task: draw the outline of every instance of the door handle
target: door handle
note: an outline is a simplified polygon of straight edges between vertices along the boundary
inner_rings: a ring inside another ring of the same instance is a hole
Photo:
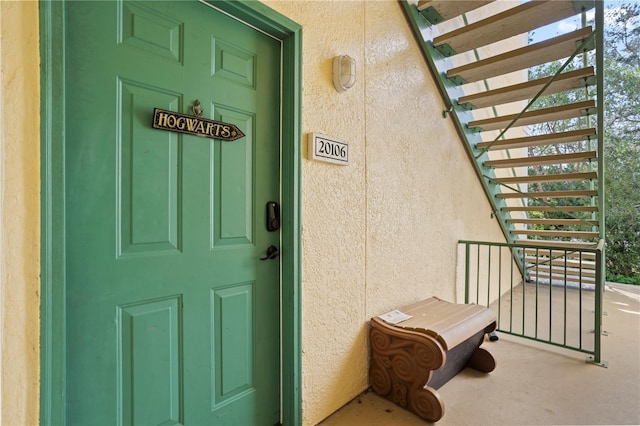
[[[279,256],[279,252],[278,248],[273,245],[270,245],[267,249],[265,257],[261,257],[259,260],[263,261],[270,260],[277,258]]]

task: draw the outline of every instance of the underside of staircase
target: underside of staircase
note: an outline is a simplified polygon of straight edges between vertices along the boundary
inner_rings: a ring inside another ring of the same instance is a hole
[[[508,242],[529,247],[521,251],[522,267],[527,279],[548,280],[560,270],[566,279],[576,270],[580,284],[595,280],[595,261],[588,253],[573,254],[572,249],[595,248],[604,239],[602,140],[602,79],[596,71],[602,69],[602,40],[603,10],[602,1],[542,0],[525,1],[487,0],[421,0],[417,3],[400,0],[443,98],[443,117],[453,121]],[[559,21],[574,27],[564,32],[557,31]]]

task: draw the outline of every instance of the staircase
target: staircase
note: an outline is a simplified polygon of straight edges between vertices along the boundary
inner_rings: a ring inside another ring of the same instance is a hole
[[[603,23],[603,1],[537,0],[523,2],[492,0],[420,0],[417,4],[400,0],[442,96],[444,117],[453,121],[508,242],[524,246],[516,257],[525,278],[530,281],[552,283],[559,279],[582,286],[595,283],[596,258],[577,250],[596,247],[604,234],[602,156],[602,118],[596,112],[602,109],[602,79],[595,71],[602,68],[602,44],[600,33]],[[567,19],[576,24],[574,30],[559,34],[550,25]],[[596,25],[588,21],[595,14]]]

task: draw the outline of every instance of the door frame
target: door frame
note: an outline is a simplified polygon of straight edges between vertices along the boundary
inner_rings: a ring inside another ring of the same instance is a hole
[[[65,328],[65,276],[64,135],[64,103],[65,99],[64,68],[65,34],[64,1],[40,1],[40,8],[41,106],[41,270],[40,425],[65,424],[65,379],[66,375],[65,354],[66,343]],[[302,424],[301,369],[301,149],[302,26],[257,1],[206,0],[219,10],[256,28],[281,42],[282,61],[281,120],[282,137],[281,154],[281,210],[282,220],[281,271],[281,339],[282,385],[281,389],[282,421],[286,426]]]

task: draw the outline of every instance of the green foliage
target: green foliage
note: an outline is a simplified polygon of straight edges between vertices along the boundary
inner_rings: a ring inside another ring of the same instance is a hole
[[[608,12],[608,22],[605,40],[605,123],[604,127],[605,151],[605,185],[607,269],[613,281],[640,284],[640,81],[640,3],[623,5]]]
[[[637,275],[632,277],[628,277],[620,274],[616,275],[613,274],[607,271],[606,278],[607,281],[609,281],[626,284],[640,285],[640,276]]]
[[[605,176],[606,222],[607,268],[614,274],[631,277],[640,275],[640,153],[637,146],[631,146],[618,138],[610,137],[606,140],[611,146],[605,158]]]

